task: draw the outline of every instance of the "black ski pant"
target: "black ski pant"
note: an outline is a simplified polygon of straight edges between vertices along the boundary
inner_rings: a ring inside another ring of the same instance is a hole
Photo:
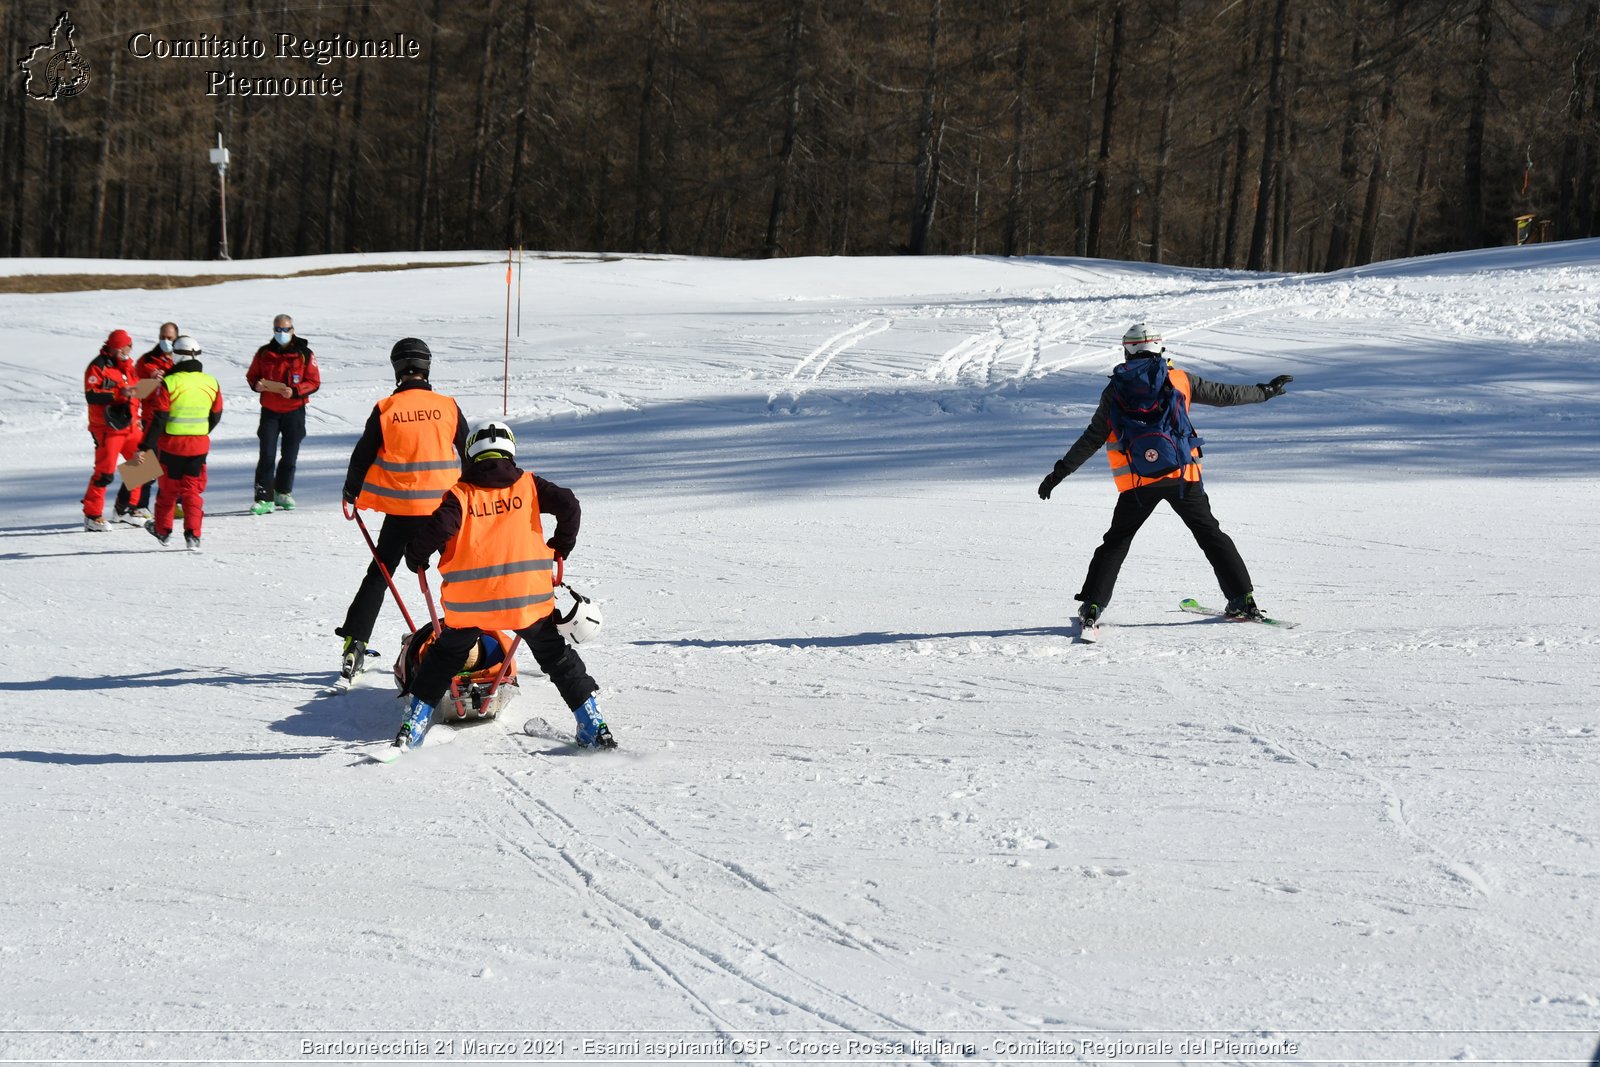
[[[570,710],[581,705],[599,689],[576,650],[569,645],[556,627],[555,616],[551,614],[526,627],[516,631],[542,670],[556,686]],[[457,628],[445,626],[429,648],[419,668],[412,690],[415,696],[431,706],[436,706],[450,685],[451,678],[462,669],[473,646],[484,632],[475,625]]]
[[[306,434],[306,408],[301,407],[287,412],[278,412],[262,409],[258,429],[260,448],[255,477],[255,501],[273,501],[275,493],[292,494],[299,449]],[[282,459],[278,459],[280,436],[282,444]]]
[[[1185,524],[1210,563],[1223,594],[1230,600],[1253,590],[1249,573],[1232,539],[1224,532],[1212,514],[1208,497],[1199,483],[1174,483],[1169,486],[1144,486],[1120,492],[1113,514],[1111,525],[1093,556],[1081,590],[1074,599],[1104,608],[1109,604],[1118,574],[1135,536],[1160,502],[1166,501]]]
[[[366,642],[370,640],[372,631],[388,591],[383,572],[375,561],[369,565],[358,590],[348,609],[344,624],[335,630],[336,634]],[[412,538],[430,516],[386,515],[376,540],[377,555],[390,575],[398,580],[397,569]]]

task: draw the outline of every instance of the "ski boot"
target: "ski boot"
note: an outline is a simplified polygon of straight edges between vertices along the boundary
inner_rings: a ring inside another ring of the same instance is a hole
[[[290,493],[279,492],[275,494],[274,503],[276,509],[288,511],[296,509],[296,504]]]
[[[413,697],[407,717],[400,727],[394,742],[394,747],[407,748],[415,747],[420,744],[431,723],[434,711],[433,706],[421,701],[419,697]]]
[[[579,746],[592,749],[615,748],[617,744],[600,714],[597,704],[597,694],[592,694],[584,703],[572,709],[577,723],[576,742]]]
[[[201,536],[194,534],[185,531],[184,535],[186,548],[192,551],[201,551]]]
[[[84,530],[88,532],[106,532],[109,528],[109,524],[104,521],[103,517],[99,516],[92,516],[84,515]]]
[[[352,681],[356,675],[365,671],[366,666],[367,651],[365,642],[346,636],[344,645],[340,675],[341,680],[348,682]]]
[[[171,531],[169,530],[167,534],[161,534],[157,529],[153,520],[144,523],[143,528],[147,532],[157,540],[162,546],[166,546],[169,542]]]
[[[1226,618],[1247,621],[1259,621],[1265,618],[1265,614],[1256,603],[1252,593],[1247,593],[1231,599],[1226,604],[1224,614]]]
[[[1098,626],[1102,611],[1100,604],[1084,603],[1080,608],[1077,615],[1078,623],[1078,639],[1088,642],[1094,642],[1098,636]]]
[[[254,502],[250,510],[251,516],[259,516],[269,514],[273,512],[275,508],[273,500],[259,500]]]

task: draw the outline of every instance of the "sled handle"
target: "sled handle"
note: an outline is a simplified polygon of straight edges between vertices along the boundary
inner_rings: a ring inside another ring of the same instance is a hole
[[[415,632],[416,628],[402,600],[389,571],[379,556],[376,545],[358,511],[347,511],[346,516],[355,520],[371,552],[374,562],[379,569],[410,631]]]
[[[425,570],[417,571],[419,584],[429,610],[429,614],[433,624],[433,631],[435,635],[441,633],[438,615]]]

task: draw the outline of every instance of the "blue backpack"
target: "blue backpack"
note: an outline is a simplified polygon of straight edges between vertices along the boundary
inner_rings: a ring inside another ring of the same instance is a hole
[[[1158,356],[1132,359],[1116,367],[1111,376],[1111,403],[1108,408],[1109,419],[1118,439],[1118,446],[1126,452],[1132,472],[1144,479],[1162,478],[1192,462],[1191,448],[1198,448],[1203,442],[1190,422],[1183,398],[1169,378],[1166,358]]]

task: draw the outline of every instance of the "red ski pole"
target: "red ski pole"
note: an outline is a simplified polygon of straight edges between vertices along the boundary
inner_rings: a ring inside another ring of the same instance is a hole
[[[389,571],[379,556],[376,545],[359,514],[358,509],[352,508],[348,502],[342,502],[342,508],[346,518],[355,520],[388,587],[410,631],[415,632],[416,628],[402,600]]]

